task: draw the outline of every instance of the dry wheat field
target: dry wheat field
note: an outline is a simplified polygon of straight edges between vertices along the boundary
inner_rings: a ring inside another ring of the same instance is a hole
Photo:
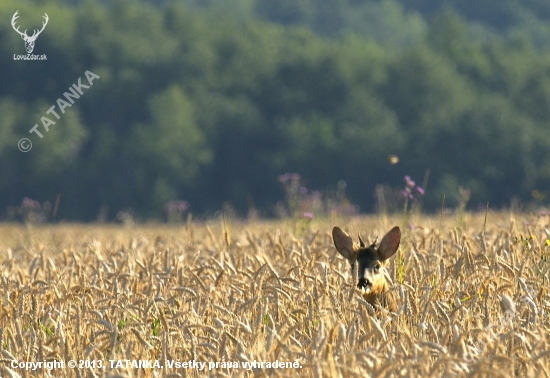
[[[415,227],[408,227],[402,217],[369,217],[312,221],[307,230],[294,232],[291,220],[275,222],[212,222],[183,224],[179,226],[155,225],[118,226],[82,225],[0,226],[0,315],[1,371],[2,377],[395,377],[508,376],[537,377],[550,376],[550,299],[547,293],[549,273],[550,217],[542,214],[489,213],[485,224],[484,215],[466,214],[464,219],[417,216],[409,220]],[[329,232],[336,223],[356,239],[357,233],[370,242],[396,225],[402,226],[402,243],[388,268],[399,307],[397,314],[375,309],[361,297],[350,274],[349,264],[336,252]]]

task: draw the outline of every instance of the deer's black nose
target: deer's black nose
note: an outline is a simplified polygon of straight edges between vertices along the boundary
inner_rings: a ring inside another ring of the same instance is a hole
[[[360,289],[366,288],[370,288],[372,285],[372,284],[369,280],[362,278],[360,278],[357,287]]]

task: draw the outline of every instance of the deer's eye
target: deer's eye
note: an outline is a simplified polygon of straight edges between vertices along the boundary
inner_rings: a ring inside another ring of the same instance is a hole
[[[381,266],[378,262],[378,264],[376,264],[375,268],[374,268],[377,273],[381,268]]]

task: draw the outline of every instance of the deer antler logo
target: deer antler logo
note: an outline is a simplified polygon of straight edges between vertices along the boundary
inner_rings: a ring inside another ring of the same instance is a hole
[[[19,16],[17,10],[12,18],[11,23],[12,26],[15,31],[20,34],[22,38],[25,42],[25,47],[28,54],[32,54],[35,44],[37,38],[47,25],[49,18],[47,14],[43,16],[45,20],[43,23],[42,29],[39,31],[35,29],[32,36],[28,36],[26,33],[27,29],[23,32],[19,32],[19,27],[16,27],[16,20]]]

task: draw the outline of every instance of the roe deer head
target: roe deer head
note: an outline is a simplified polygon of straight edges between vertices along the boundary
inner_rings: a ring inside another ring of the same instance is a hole
[[[359,247],[353,243],[352,238],[338,227],[334,227],[332,233],[334,244],[338,252],[350,262],[353,275],[355,265],[358,264],[358,282],[357,287],[363,291],[363,295],[365,300],[375,307],[381,305],[389,309],[390,311],[397,312],[397,306],[388,286],[384,273],[388,259],[394,255],[398,248],[400,243],[401,233],[399,227],[395,227],[384,236],[378,248],[376,248],[376,241],[367,248],[359,235]]]

